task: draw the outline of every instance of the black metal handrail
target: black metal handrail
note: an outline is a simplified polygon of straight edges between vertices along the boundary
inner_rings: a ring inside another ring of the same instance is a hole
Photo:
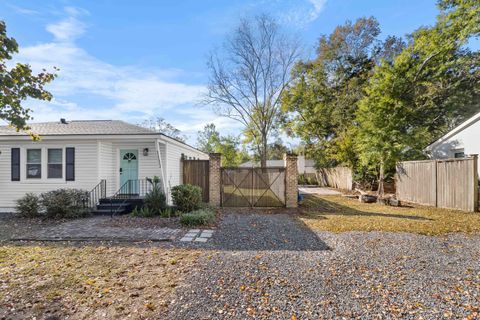
[[[129,199],[134,198],[141,197],[145,196],[148,192],[152,190],[152,184],[146,179],[137,179],[133,180],[127,180],[111,198],[118,199],[125,199],[125,198]]]
[[[135,179],[133,180],[127,180],[111,198],[110,196],[110,210],[111,216],[114,216],[125,204],[128,200],[141,198],[145,196],[149,192],[153,189],[153,183],[147,179]],[[114,201],[114,200],[123,199],[123,200],[117,208],[118,209],[113,210],[113,205]],[[160,183],[159,186],[163,189],[162,185]]]
[[[92,210],[95,208],[100,201],[100,199],[106,198],[106,181],[107,180],[103,179],[87,194],[85,201],[85,206]]]

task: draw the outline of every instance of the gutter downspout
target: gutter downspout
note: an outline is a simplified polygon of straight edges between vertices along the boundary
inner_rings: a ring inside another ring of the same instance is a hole
[[[157,156],[159,161],[159,165],[161,169],[161,173],[164,189],[165,192],[167,192],[167,188],[165,176],[163,163],[159,146],[160,140],[158,139],[156,139],[155,148],[156,146]]]

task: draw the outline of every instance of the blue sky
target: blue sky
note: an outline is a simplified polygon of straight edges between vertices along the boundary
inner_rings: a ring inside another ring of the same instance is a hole
[[[264,13],[272,14],[287,31],[299,37],[303,41],[306,56],[313,56],[318,38],[322,34],[329,34],[338,24],[364,16],[375,16],[380,22],[383,37],[389,35],[403,36],[421,26],[434,24],[437,11],[434,0],[294,0],[224,1],[202,0],[150,1],[142,0],[132,1],[122,0],[74,1],[0,0],[0,18],[6,21],[8,34],[16,38],[20,46],[20,52],[14,59],[30,63],[34,69],[59,67],[58,78],[48,87],[55,97],[50,103],[29,101],[25,104],[34,110],[35,121],[54,121],[62,117],[69,119],[120,119],[136,123],[154,116],[162,117],[183,131],[191,143],[195,143],[195,133],[208,123],[214,122],[222,133],[239,133],[240,125],[230,120],[216,116],[208,107],[201,106],[198,102],[208,80],[206,59],[210,51],[219,45],[240,17]]]

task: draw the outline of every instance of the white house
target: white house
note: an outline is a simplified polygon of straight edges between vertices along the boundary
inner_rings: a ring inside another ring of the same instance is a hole
[[[314,160],[310,159],[305,159],[305,156],[299,155],[297,158],[297,164],[298,174],[300,175],[302,174],[315,176],[316,171],[315,166]],[[267,160],[267,167],[284,167],[284,160]],[[250,160],[239,165],[239,167],[257,167],[261,164]]]
[[[182,155],[189,158],[208,159],[208,155],[182,142],[151,130],[117,120],[66,121],[62,118],[60,122],[36,123],[30,125],[31,131],[41,136],[40,141],[34,141],[25,133],[6,126],[0,126],[0,211],[12,211],[16,200],[28,192],[39,193],[61,188],[75,188],[91,190],[102,180],[106,180],[106,195],[111,197],[128,180],[139,180],[154,176],[160,177],[167,192],[174,186],[182,183],[181,160]]]
[[[434,159],[459,158],[474,154],[480,154],[480,113],[478,113],[461,124],[434,142],[426,148],[426,152]]]

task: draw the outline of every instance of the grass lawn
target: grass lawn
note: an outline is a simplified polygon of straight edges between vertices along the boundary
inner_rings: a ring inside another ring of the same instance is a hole
[[[307,195],[300,205],[303,209],[302,221],[314,230],[319,230],[336,232],[359,231],[379,231],[408,232],[429,235],[437,235],[454,232],[475,233],[480,233],[480,213],[468,213],[460,211],[421,206],[407,207],[392,207],[374,203],[370,204],[361,203],[357,200],[338,196],[325,196]]]
[[[5,245],[0,247],[0,319],[14,314],[17,318],[44,318],[52,315],[62,319],[68,316],[73,319],[122,319],[129,315],[133,319],[160,318],[172,298],[173,290],[192,267],[199,254],[197,251],[174,249],[129,247],[96,247],[92,246],[74,247],[48,246],[21,246]]]

